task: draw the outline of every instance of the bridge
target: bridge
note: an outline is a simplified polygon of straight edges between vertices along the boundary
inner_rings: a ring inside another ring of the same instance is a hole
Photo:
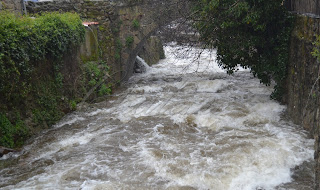
[[[90,59],[100,57],[110,65],[114,73],[117,80],[127,80],[133,73],[134,65],[137,55],[143,53],[142,51],[148,49],[146,46],[147,42],[153,41],[151,44],[154,46],[159,46],[159,41],[154,42],[155,38],[150,38],[156,33],[160,27],[169,23],[179,17],[179,10],[186,10],[187,5],[187,1],[179,0],[165,1],[167,0],[55,0],[51,1],[37,1],[39,2],[29,1],[25,1],[26,13],[31,14],[51,11],[68,12],[75,12],[79,14],[81,18],[85,21],[100,23],[95,26],[90,26],[95,35],[96,41],[98,41],[99,56],[91,54],[91,58],[85,58]]]

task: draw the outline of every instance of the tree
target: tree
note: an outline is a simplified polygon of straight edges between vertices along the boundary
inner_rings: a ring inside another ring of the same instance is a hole
[[[194,0],[195,6],[192,18],[193,22],[200,35],[200,39],[205,43],[206,47],[213,48],[217,48],[217,59],[219,64],[231,74],[236,70],[238,65],[246,68],[250,68],[252,73],[259,78],[261,82],[267,85],[271,84],[272,78],[276,83],[272,97],[279,100],[283,92],[284,79],[286,78],[288,57],[290,36],[293,24],[293,17],[282,5],[282,0]]]

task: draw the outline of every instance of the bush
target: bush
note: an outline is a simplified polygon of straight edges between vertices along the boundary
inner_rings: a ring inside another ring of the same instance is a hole
[[[99,90],[98,94],[99,96],[110,95],[112,91],[111,86],[111,84],[105,85],[107,84],[102,84]]]
[[[293,28],[294,17],[282,6],[283,0],[245,0],[241,1],[233,0],[203,0],[197,1],[197,6],[195,7],[194,24],[200,33],[201,39],[209,48],[217,48],[217,59],[220,65],[227,70],[230,74],[236,71],[238,64],[246,68],[250,68],[252,73],[259,78],[262,83],[269,85],[273,79],[276,84],[272,97],[276,99],[280,100],[284,89],[283,84],[286,77],[287,71],[290,35]]]
[[[101,83],[104,77],[109,71],[110,68],[108,67],[106,63],[102,62],[96,62],[92,61],[90,62],[86,62],[85,65],[86,77],[89,82],[88,83],[90,89],[99,83]],[[108,94],[108,95],[111,94],[111,87],[112,85],[101,84],[100,88],[97,90],[97,94],[100,96],[102,96]]]
[[[1,135],[0,141],[0,145],[6,147],[10,148],[14,148],[22,146],[24,142],[29,135],[29,133],[26,127],[23,122],[19,119],[18,120],[15,125],[12,124],[6,116],[0,113],[0,137]]]
[[[15,109],[26,117],[32,117],[33,121],[32,125],[43,127],[52,125],[63,116],[62,105],[66,100],[62,97],[64,77],[60,71],[61,65],[61,58],[67,51],[80,44],[84,39],[85,29],[80,18],[77,14],[69,13],[45,13],[41,15],[35,15],[35,18],[23,17],[18,17],[11,13],[2,11],[0,15],[0,106],[1,112],[11,116]],[[21,146],[24,140],[28,135],[27,126],[18,118],[7,118],[4,114],[0,114],[0,146],[14,147]]]
[[[11,13],[5,12],[1,12],[0,15],[0,96],[6,101],[12,101],[17,102],[26,97],[29,92],[31,87],[29,83],[36,64],[45,58],[52,59],[54,64],[58,64],[60,59],[65,52],[73,46],[80,44],[84,40],[85,29],[78,15],[70,13],[58,14],[60,13],[46,13],[40,16],[36,15],[36,19],[25,17],[18,17]]]

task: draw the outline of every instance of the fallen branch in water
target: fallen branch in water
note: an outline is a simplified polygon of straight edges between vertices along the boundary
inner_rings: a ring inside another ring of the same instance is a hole
[[[80,104],[83,104],[90,96],[97,88],[105,82],[105,80],[108,80],[106,79],[111,78],[109,74],[105,74],[105,75],[101,81],[92,88],[89,90],[89,91],[82,100]]]

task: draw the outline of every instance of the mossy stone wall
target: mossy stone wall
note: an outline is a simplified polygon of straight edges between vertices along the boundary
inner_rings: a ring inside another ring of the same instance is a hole
[[[286,0],[285,2],[289,10],[293,11],[297,13],[304,14],[309,14],[320,15],[320,0]]]
[[[320,189],[320,111],[320,82],[319,78],[320,74],[320,63],[311,54],[314,47],[313,43],[315,40],[315,36],[320,34],[320,19],[303,16],[298,16],[292,35],[290,49],[290,63],[288,68],[287,91],[287,97],[286,95],[284,101],[288,106],[288,113],[295,123],[302,125],[306,129],[310,131],[310,136],[314,138],[315,140],[316,181],[316,189]]]
[[[2,0],[0,3],[0,11],[2,10],[6,10],[14,12],[17,14],[22,14],[22,5],[21,0]]]
[[[137,55],[142,49],[144,45],[151,41],[149,39],[159,26],[158,19],[158,14],[155,14],[154,2],[150,0],[141,0],[137,1],[127,0],[121,0],[117,1],[107,0],[100,1],[96,0],[70,0],[68,1],[36,2],[27,2],[27,9],[28,13],[39,13],[47,11],[76,12],[80,15],[83,20],[98,22],[99,24],[97,30],[96,36],[98,43],[98,50],[101,59],[107,63],[111,70],[111,74],[114,81],[128,80],[133,73],[133,66]],[[152,48],[144,48],[148,51],[158,51],[158,49]],[[158,60],[152,60],[153,63]],[[94,40],[90,38],[86,40]],[[161,5],[164,7],[167,5]],[[84,55],[83,59],[86,59]]]

